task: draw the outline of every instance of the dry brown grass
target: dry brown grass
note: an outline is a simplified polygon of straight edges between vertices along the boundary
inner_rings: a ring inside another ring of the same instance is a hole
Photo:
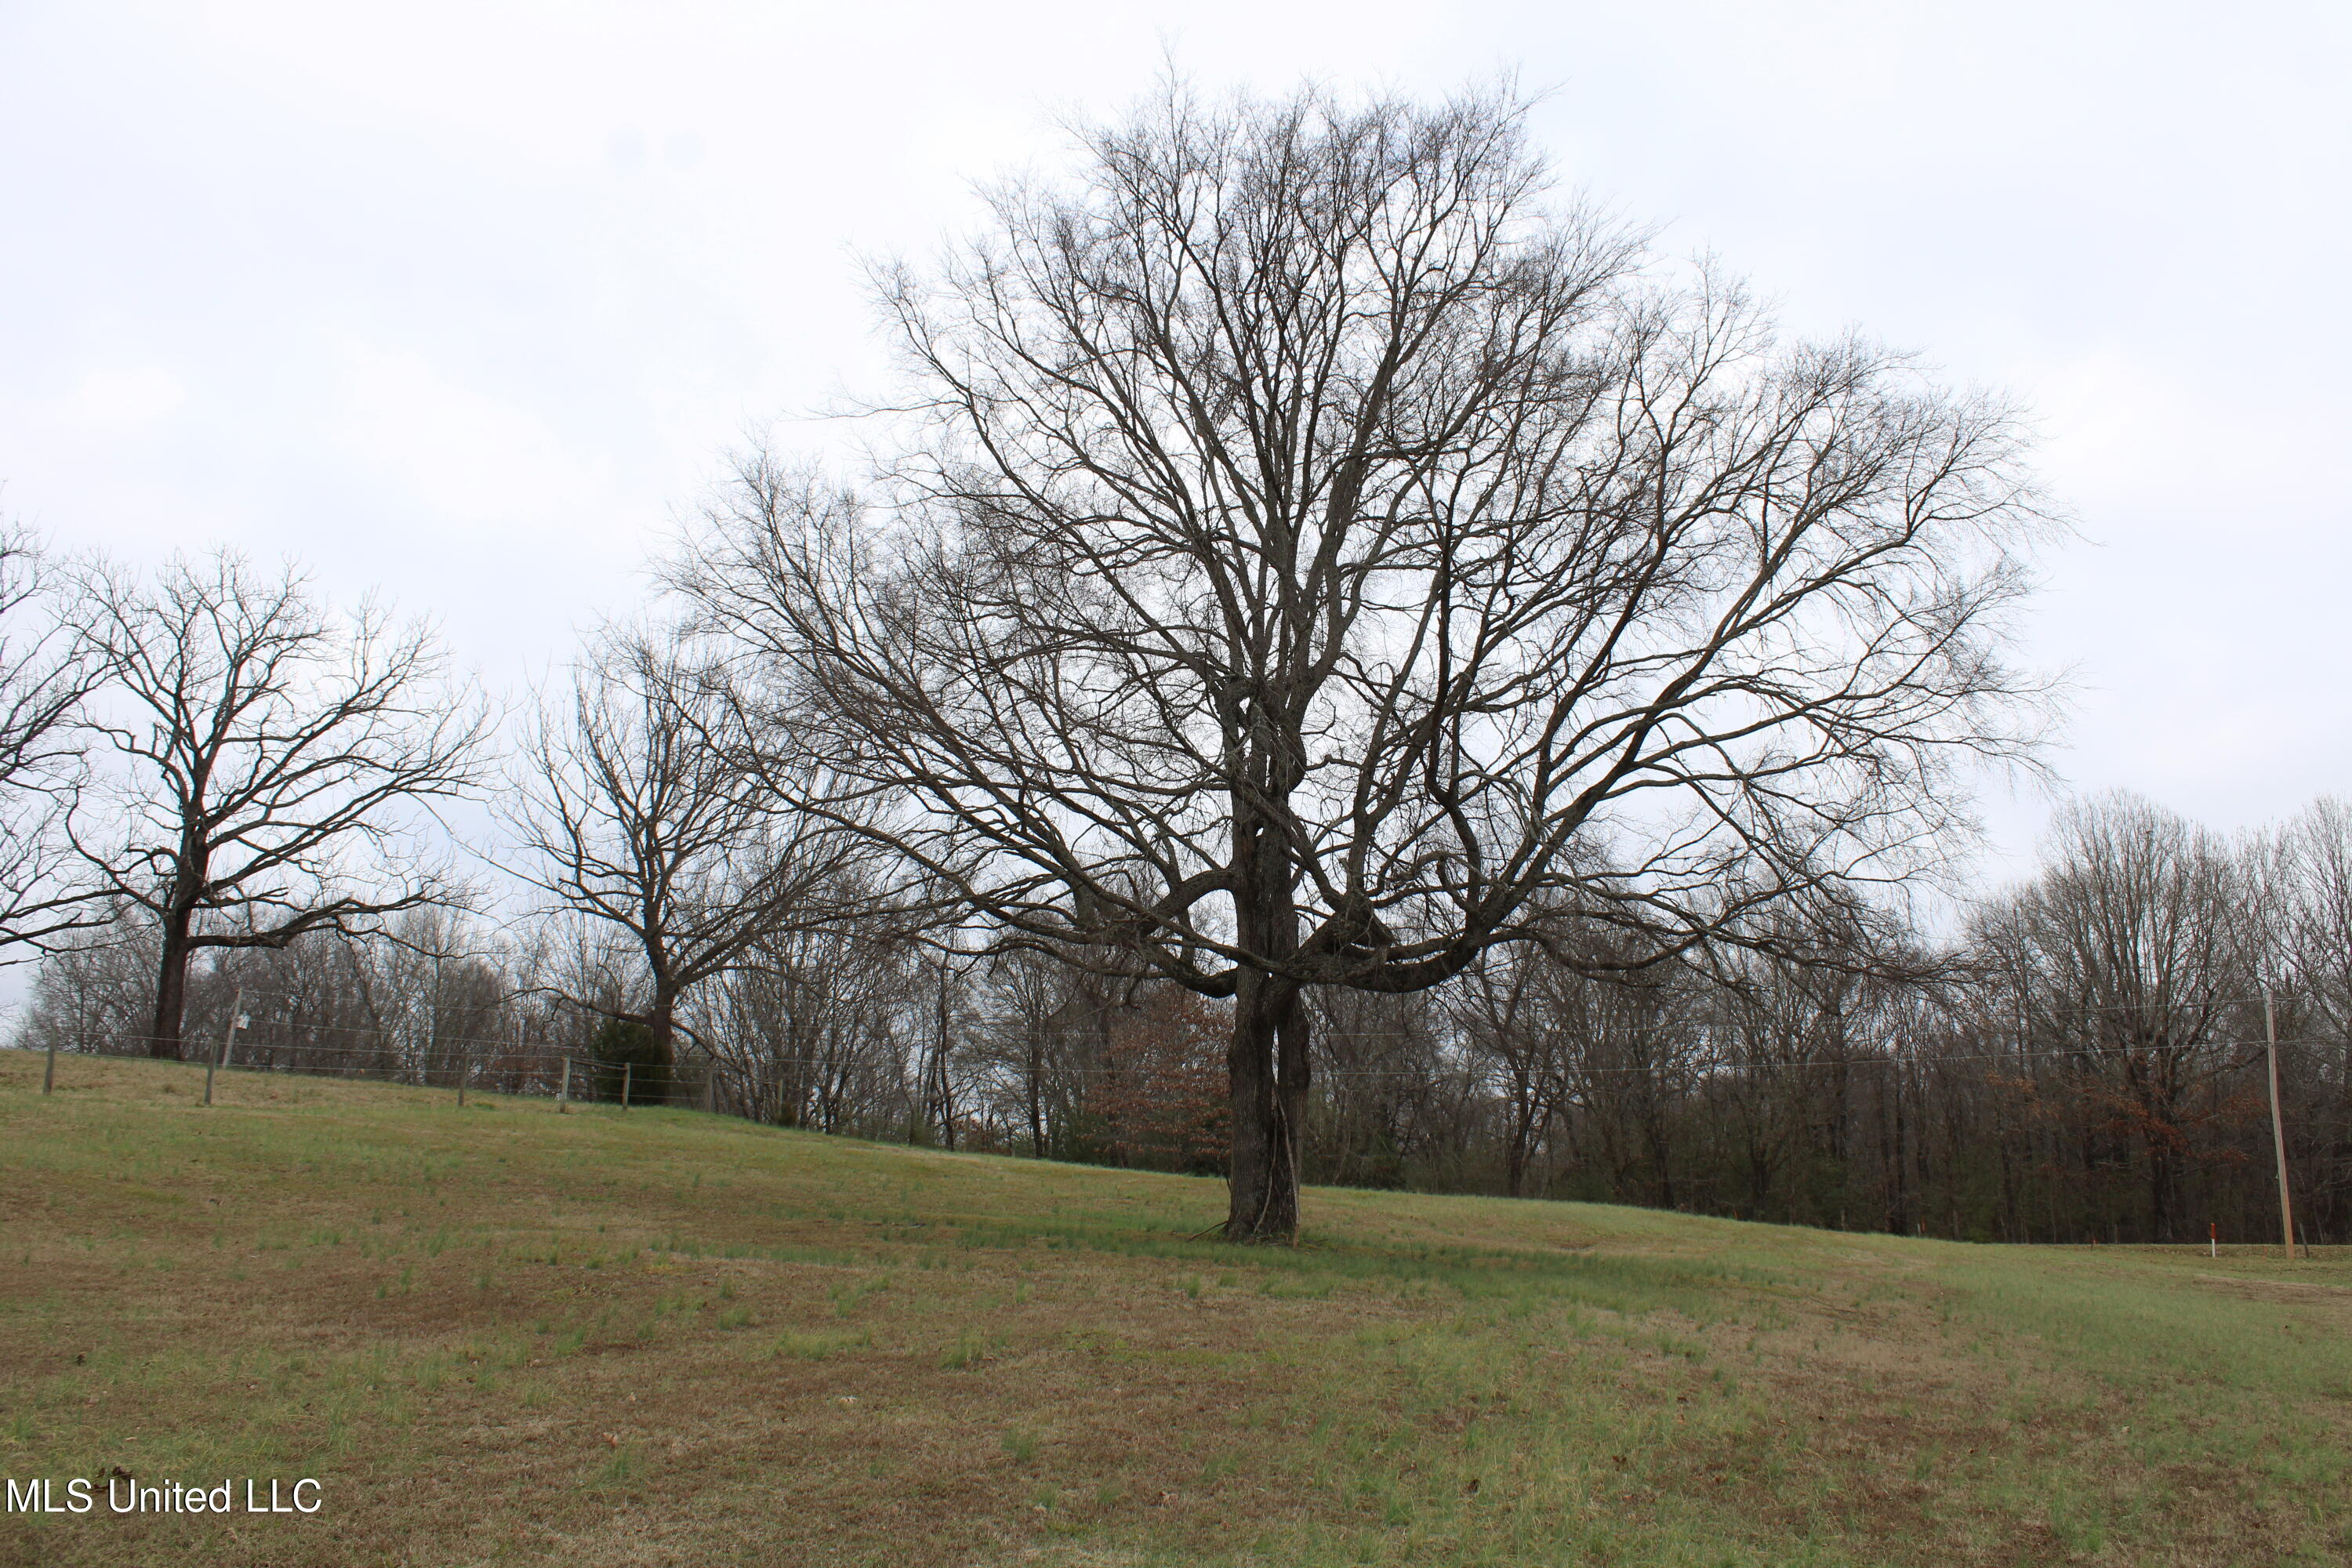
[[[10,1206],[0,1241],[0,1474],[323,1478],[328,1507],[316,1518],[0,1519],[0,1563],[2210,1563],[2343,1561],[2352,1269],[2343,1262],[1982,1247],[1749,1226],[1602,1207],[1331,1192],[1310,1197],[1311,1246],[1277,1256],[1182,1240],[1219,1215],[1216,1184],[828,1141],[677,1112],[581,1112],[508,1100],[459,1112],[445,1094],[237,1075],[210,1111],[194,1102],[200,1072],[142,1063],[68,1060],[58,1097],[40,1100],[37,1058],[0,1051],[0,1154]]]

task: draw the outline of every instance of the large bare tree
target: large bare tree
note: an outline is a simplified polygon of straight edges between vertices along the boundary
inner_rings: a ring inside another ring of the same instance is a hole
[[[465,792],[477,779],[490,726],[486,704],[450,676],[447,656],[425,624],[398,625],[371,602],[344,616],[331,611],[295,567],[266,574],[231,552],[172,559],[148,578],[100,562],[79,569],[69,619],[80,653],[100,672],[107,689],[88,721],[97,742],[96,778],[68,822],[74,842],[106,895],[153,921],[158,964],[148,1050],[156,1057],[180,1057],[189,959],[203,949],[278,948],[310,931],[372,931],[391,913],[448,900],[457,890],[417,833],[429,827],[421,809]]]
[[[515,871],[551,900],[551,910],[584,918],[616,939],[612,949],[635,969],[570,1000],[604,1015],[643,1026],[651,1035],[646,1099],[662,1100],[671,1094],[680,1004],[696,986],[754,960],[761,942],[789,927],[821,920],[846,886],[847,854],[856,844],[823,818],[789,813],[770,772],[755,764],[739,731],[739,710],[691,640],[666,628],[620,628],[595,637],[573,670],[569,691],[540,710],[517,757],[502,811],[524,856]]]
[[[2019,543],[2041,525],[2011,416],[1994,402],[1944,393],[1905,359],[1856,338],[1784,345],[1746,295],[1705,268],[1672,274],[1587,210],[1552,207],[1517,102],[1475,92],[1436,106],[1324,95],[1210,105],[1174,88],[1119,124],[1082,132],[1069,178],[996,191],[989,230],[929,268],[885,268],[878,287],[910,375],[881,471],[856,494],[753,454],[676,573],[708,620],[761,658],[789,731],[890,807],[866,826],[1015,942],[1233,1000],[1230,1238],[1294,1237],[1299,1137],[1309,1069],[1307,986],[1417,991],[1572,912],[1625,932],[1626,963],[1647,963],[1778,901],[1905,873],[1966,817],[1954,762],[2031,752],[2036,692],[2001,660],[2006,615],[2027,586]]]

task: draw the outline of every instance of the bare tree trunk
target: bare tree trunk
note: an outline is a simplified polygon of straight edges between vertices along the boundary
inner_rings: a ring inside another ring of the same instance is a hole
[[[1506,1151],[1506,1173],[1507,1194],[1514,1198],[1526,1197],[1526,1176],[1535,1114],[1536,1095],[1526,1072],[1515,1069],[1512,1075],[1512,1119]]]
[[[2171,1144],[2173,1130],[2161,1111],[2151,1108],[2149,1127],[2146,1140],[2149,1159],[2150,1215],[2149,1240],[2170,1243],[2174,1238],[2174,1191],[2178,1179]]]
[[[1033,1157],[1042,1159],[1045,1157],[1046,1144],[1043,1110],[1044,1041],[1039,1032],[1034,1027],[1028,1031],[1026,1088],[1026,1106],[1033,1149]]]
[[[1906,1089],[1897,1066],[1891,1063],[1886,1077],[1891,1079],[1893,1121],[1889,1163],[1893,1187],[1889,1195],[1888,1228],[1895,1234],[1909,1234],[1911,1226],[1908,1190],[1908,1166]]]
[[[1295,1242],[1298,1226],[1298,1153],[1305,1106],[1309,1022],[1297,984],[1245,972],[1240,980],[1229,1059],[1232,1110],[1230,1206],[1224,1235],[1230,1241],[1286,1243]]]
[[[935,1035],[929,1092],[942,1146],[951,1152],[956,1148],[955,1115],[949,1073],[950,1005],[949,969],[944,963],[940,965],[936,999]]]
[[[1243,967],[1237,975],[1230,1059],[1230,1207],[1223,1236],[1228,1241],[1294,1243],[1297,1236],[1299,1143],[1303,1134],[1311,1025],[1299,983]],[[1294,868],[1277,832],[1244,807],[1236,810],[1234,849],[1240,887],[1234,903],[1242,945],[1279,961],[1292,956],[1299,947]],[[1267,756],[1268,796],[1280,800],[1287,795],[1285,761]]]
[[[1999,1150],[2002,1218],[2002,1240],[2012,1243],[2023,1241],[2012,1135],[2010,1119],[2010,1096],[2013,1091],[2005,1087],[1996,1087],[1991,1101],[1995,1119],[1994,1134]]]
[[[193,911],[185,908],[174,908],[163,923],[155,1005],[147,1053],[152,1058],[182,1059],[187,968],[192,951],[188,938]]]
[[[1644,1135],[1657,1174],[1657,1191],[1660,1204],[1668,1210],[1679,1207],[1673,1175],[1671,1142],[1665,1108],[1653,1083],[1648,1083],[1645,1094]]]
[[[631,1100],[659,1105],[670,1104],[674,1092],[677,991],[665,981],[657,980],[652,1001],[645,1020],[650,1037],[650,1062],[643,1065],[637,1083],[632,1087]]]

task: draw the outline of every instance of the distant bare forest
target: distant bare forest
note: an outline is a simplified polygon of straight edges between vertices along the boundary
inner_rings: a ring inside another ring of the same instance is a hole
[[[993,191],[991,228],[931,262],[874,272],[907,384],[876,407],[872,470],[846,479],[761,450],[736,456],[644,614],[592,637],[557,688],[504,706],[471,686],[433,631],[226,552],[137,568],[10,532],[0,542],[0,955],[37,964],[16,1044],[523,1092],[619,1093],[837,1133],[1225,1176],[1232,1240],[1294,1239],[1301,1181],[1619,1201],[1771,1221],[2011,1241],[2270,1239],[2278,1226],[2266,1044],[2273,1033],[2297,1210],[2310,1240],[2352,1237],[2352,809],[2325,799],[2274,831],[2227,840],[2127,794],[2063,808],[2034,876],[1929,931],[1913,912],[1966,857],[1978,776],[2044,770],[2059,693],[2013,658],[2033,551],[2063,531],[2017,415],[1862,338],[1790,343],[1735,279],[1650,257],[1639,234],[1549,191],[1517,100],[1203,100],[1176,86],[1122,121],[1078,133],[1074,174]]]
[[[2273,1239],[2277,1229],[2261,997],[2275,995],[2284,1105],[2300,1223],[2313,1242],[2352,1237],[2352,811],[2323,801],[2280,832],[2231,844],[2128,796],[2070,807],[2038,878],[1984,904],[1959,943],[1916,952],[1921,973],[1904,978],[1731,953],[1596,981],[1528,946],[1509,950],[1444,989],[1404,998],[1321,997],[1306,1179],[1344,1184],[1620,1202],[1772,1221],[1991,1240],[2085,1242]],[[1219,1009],[1162,982],[1108,982],[1032,954],[941,960],[887,918],[765,942],[688,998],[678,1098],[779,1125],[1028,1156],[1221,1174],[1225,1156],[1225,1026]],[[617,1064],[637,1047],[611,1023],[645,986],[630,953],[548,921],[504,929],[437,910],[404,917],[383,935],[313,934],[281,949],[225,950],[191,977],[188,1038],[211,1049],[238,994],[250,1022],[235,1047],[240,1064],[440,1086],[551,1094],[560,1056]],[[134,930],[83,937],[43,961],[14,1044],[141,1055],[153,981],[153,942]],[[617,1097],[617,1077],[582,1074],[573,1093]]]

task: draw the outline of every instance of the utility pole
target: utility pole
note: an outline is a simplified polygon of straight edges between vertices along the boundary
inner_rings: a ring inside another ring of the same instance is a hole
[[[2296,1255],[2286,1150],[2282,1116],[2274,1014],[2273,998],[2266,989],[2263,997],[2270,1104],[2273,1130],[2284,1242],[2286,1257],[2292,1261]]]
[[[241,986],[236,989],[221,1047],[215,1058],[207,1061],[204,1101],[208,1108],[213,1102],[213,1089],[215,1067],[225,1067],[228,1062],[235,1034],[242,1021],[242,1005],[243,990]]]

